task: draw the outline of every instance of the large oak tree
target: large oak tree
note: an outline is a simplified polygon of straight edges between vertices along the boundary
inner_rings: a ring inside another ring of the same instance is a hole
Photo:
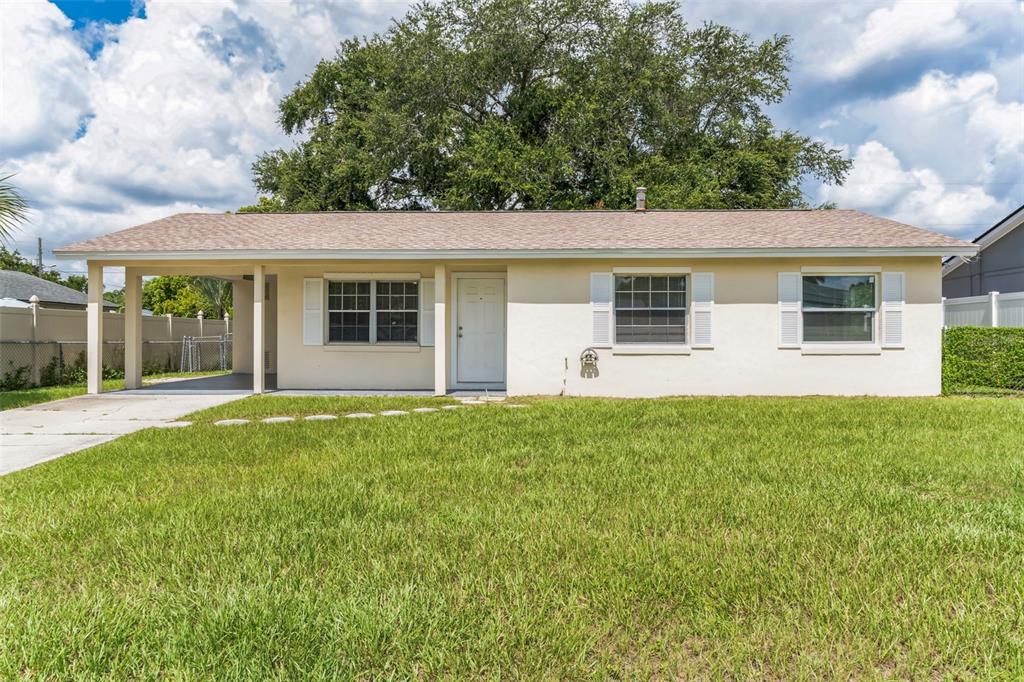
[[[334,59],[320,62],[313,73],[282,101],[280,122],[285,132],[299,139],[294,149],[268,151],[254,165],[254,180],[265,197],[250,210],[328,210],[406,208],[482,209],[621,208],[632,206],[635,186],[647,185],[650,207],[709,208],[774,208],[806,205],[800,182],[811,176],[829,183],[841,183],[850,165],[838,151],[793,131],[776,129],[764,108],[781,100],[788,90],[789,37],[780,35],[760,43],[723,25],[687,26],[676,2],[631,3],[618,0],[443,0],[419,5],[384,34],[343,42]]]

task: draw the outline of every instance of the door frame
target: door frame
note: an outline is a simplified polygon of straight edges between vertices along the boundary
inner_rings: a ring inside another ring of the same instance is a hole
[[[456,272],[451,274],[452,280],[451,313],[449,323],[449,338],[451,339],[449,365],[449,386],[456,389],[482,389],[505,390],[507,380],[507,312],[508,292],[507,271],[491,271],[489,272]],[[499,382],[458,382],[458,331],[459,279],[499,279],[504,280],[502,314],[503,328],[501,353],[502,373],[503,379]]]

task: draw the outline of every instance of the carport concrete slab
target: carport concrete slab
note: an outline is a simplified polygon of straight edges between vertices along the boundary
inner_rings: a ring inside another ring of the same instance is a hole
[[[149,395],[115,393],[97,396],[82,396],[0,412],[0,475],[29,467],[80,450],[112,440],[119,436],[146,428],[173,422],[190,413],[239,399],[244,395]]]

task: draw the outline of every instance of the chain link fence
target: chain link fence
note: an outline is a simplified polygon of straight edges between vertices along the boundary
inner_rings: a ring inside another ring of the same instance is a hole
[[[33,386],[66,385],[84,383],[86,376],[86,341],[0,341],[0,390],[13,390]],[[230,371],[232,359],[231,334],[221,336],[205,337],[186,337],[180,341],[144,341],[142,345],[142,365],[143,373]],[[124,374],[124,341],[103,342],[103,378],[121,378]]]
[[[185,336],[182,340],[179,367],[179,372],[198,372],[231,369],[231,334],[217,336]]]

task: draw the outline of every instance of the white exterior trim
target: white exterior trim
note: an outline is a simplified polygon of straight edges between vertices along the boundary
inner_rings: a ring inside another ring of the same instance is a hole
[[[820,265],[818,266],[805,266],[801,267],[801,274],[847,274],[851,275],[864,274],[874,274],[882,272],[882,266],[867,265],[861,266],[830,266]]]
[[[1024,206],[1022,206],[1001,221],[987,232],[974,241],[979,253],[1020,226],[1024,224]],[[962,260],[952,260],[944,264],[942,270],[942,276],[944,277],[954,271],[967,262]],[[964,254],[949,254],[953,256]]]
[[[513,250],[491,249],[369,250],[352,249],[342,250],[228,250],[111,252],[54,250],[57,260],[136,261],[192,260],[209,261],[256,260],[264,262],[283,260],[468,260],[579,259],[613,258],[617,259],[680,258],[696,259],[711,258],[803,258],[826,257],[849,258],[881,256],[894,257],[938,256],[975,256],[979,248],[975,245],[958,247],[877,247],[855,248],[799,248],[777,249],[773,248],[659,249],[551,249],[539,250],[517,249]]]
[[[420,273],[383,273],[361,272],[341,272],[339,273],[324,273],[323,279],[327,280],[342,281],[390,280],[411,281],[415,281],[421,279]]]
[[[852,343],[829,343],[806,343],[801,345],[800,349],[802,355],[879,355],[883,352],[881,346],[874,342]]]
[[[630,267],[612,267],[612,274],[649,274],[660,275],[683,274],[691,274],[692,268],[688,267],[677,267],[669,266],[655,267],[634,266]]]
[[[684,344],[639,344],[625,344],[613,345],[611,349],[613,355],[691,355],[691,346]]]

